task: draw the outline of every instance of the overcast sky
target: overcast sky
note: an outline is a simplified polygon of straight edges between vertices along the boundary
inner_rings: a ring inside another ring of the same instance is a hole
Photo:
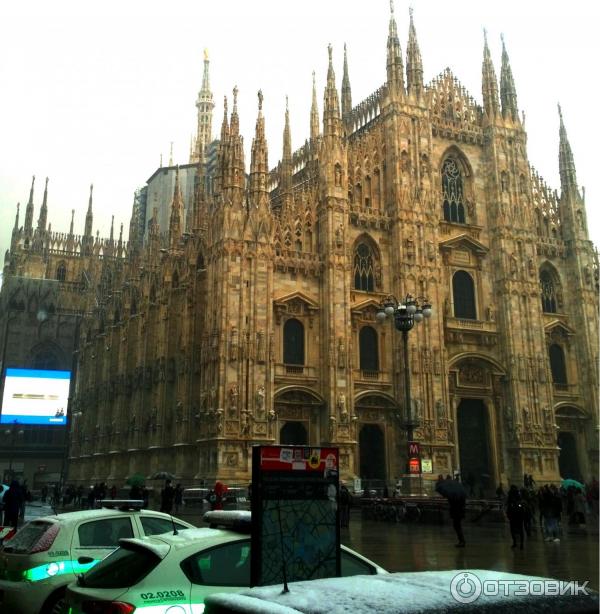
[[[285,97],[289,96],[293,150],[300,146],[308,136],[313,69],[316,73],[319,107],[321,113],[327,66],[327,44],[332,43],[337,85],[341,86],[343,45],[346,41],[354,106],[385,82],[386,45],[389,17],[389,0],[304,0],[154,1],[24,1],[4,3],[0,12],[0,248],[3,252],[9,245],[17,201],[21,201],[21,226],[33,173],[36,177],[34,224],[39,214],[45,176],[49,176],[49,218],[53,230],[68,232],[71,210],[75,208],[75,233],[82,233],[90,183],[94,182],[94,230],[107,237],[111,216],[115,214],[115,234],[123,221],[126,239],[134,189],[142,186],[158,166],[161,152],[167,164],[172,140],[175,163],[188,163],[190,138],[196,129],[195,99],[201,85],[204,47],[209,49],[211,81],[215,102],[213,133],[218,136],[223,113],[223,96],[238,86],[241,129],[245,139],[247,169],[257,110],[257,89],[263,89],[270,167],[274,167],[281,155]],[[413,0],[414,16],[427,83],[447,66],[480,104],[483,31],[485,26],[496,70],[500,74],[501,32],[505,38],[517,89],[519,109],[525,110],[529,160],[553,188],[558,188],[558,102],[562,103],[564,119],[574,154],[579,183],[585,186],[590,236],[600,245],[600,219],[593,149],[600,140],[596,111],[599,5],[589,0],[553,1],[448,1]],[[409,22],[408,3],[396,0],[395,13],[404,55]]]

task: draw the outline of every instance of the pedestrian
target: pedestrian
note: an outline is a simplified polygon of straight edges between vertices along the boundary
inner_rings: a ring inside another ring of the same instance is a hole
[[[224,483],[220,481],[216,481],[215,486],[213,491],[214,499],[211,503],[211,510],[223,510],[223,500],[224,496],[228,489],[228,488]]]
[[[183,502],[183,490],[182,486],[179,482],[175,488],[174,499],[175,513],[179,513],[179,510]]]
[[[531,494],[529,490],[523,489],[522,488],[520,492],[523,505],[524,513],[523,525],[527,538],[531,538],[532,528],[532,521],[534,517],[534,513]]]
[[[340,486],[340,494],[339,498],[340,504],[340,525],[343,529],[349,527],[349,519],[351,503],[351,496],[349,491],[346,485],[342,482]]]
[[[503,488],[502,483],[500,483],[496,490],[496,495],[497,499],[501,502],[503,502],[504,498],[504,492]]]
[[[110,497],[112,500],[116,499],[117,491],[116,485],[113,484],[110,489]]]
[[[518,488],[513,483],[510,487],[507,497],[506,510],[506,514],[509,520],[512,543],[512,549],[517,548],[517,536],[519,539],[520,549],[523,550],[524,540],[524,522],[525,512],[522,498]]]
[[[175,494],[175,489],[171,485],[171,479],[166,479],[165,486],[161,492],[161,500],[160,511],[166,513],[171,514],[173,506]]]
[[[549,541],[560,542],[559,533],[559,524],[562,512],[562,501],[556,487],[545,485],[543,491],[540,502],[540,512],[544,520],[544,525],[545,541]]]
[[[45,505],[48,494],[48,489],[47,485],[44,485],[41,490],[41,500]]]
[[[11,526],[17,530],[22,499],[22,489],[18,481],[19,480],[12,480],[9,489],[4,494],[3,500],[4,510],[4,517],[3,526]]]
[[[458,480],[454,480],[448,475],[445,480],[438,479],[435,487],[437,492],[448,499],[450,516],[458,541],[455,547],[464,548],[466,543],[462,527],[462,521],[465,515],[466,501],[466,492],[462,484]]]

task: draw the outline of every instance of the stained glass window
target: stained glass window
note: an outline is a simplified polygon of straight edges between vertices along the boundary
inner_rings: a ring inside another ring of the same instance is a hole
[[[447,158],[442,165],[442,188],[443,198],[444,220],[452,222],[465,223],[463,187],[463,181],[461,173],[455,159],[451,158]]]
[[[368,292],[374,291],[374,260],[372,250],[364,243],[360,243],[356,249],[354,259],[354,285],[355,289]]]

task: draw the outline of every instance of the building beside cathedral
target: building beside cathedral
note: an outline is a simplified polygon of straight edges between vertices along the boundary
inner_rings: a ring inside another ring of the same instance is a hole
[[[339,446],[342,476],[390,480],[406,472],[406,421],[414,418],[422,457],[432,462],[432,477],[457,471],[486,490],[530,474],[540,483],[571,477],[590,479],[598,463],[598,258],[587,232],[585,205],[562,115],[559,146],[560,194],[548,186],[530,164],[509,58],[503,44],[499,85],[487,43],[483,50],[482,104],[476,103],[448,68],[427,85],[411,13],[405,66],[393,13],[387,40],[387,80],[365,100],[353,106],[346,54],[339,100],[331,48],[321,116],[313,85],[309,140],[293,152],[287,109],[281,162],[269,169],[261,93],[248,173],[234,88],[231,113],[226,103],[212,175],[207,179],[206,145],[211,142],[212,102],[205,59],[206,90],[198,98],[198,127],[189,162],[195,165],[192,196],[182,196],[183,171],[190,194],[190,168],[173,169],[173,196],[156,206],[141,195],[136,200],[128,242],[94,239],[87,231],[66,249],[55,249],[52,235],[16,225],[4,275],[57,277],[60,257],[68,264],[68,280],[82,285],[73,306],[81,314],[69,452],[69,481],[85,483],[105,481],[123,484],[129,475],[167,470],[183,481],[220,478],[233,483],[250,479],[251,446],[261,443]],[[402,337],[390,321],[380,322],[376,315],[390,295],[401,301],[408,295],[431,301],[435,313],[408,334],[408,365],[404,365]],[[404,370],[409,367],[412,408],[405,407]],[[168,203],[168,225],[156,212]]]

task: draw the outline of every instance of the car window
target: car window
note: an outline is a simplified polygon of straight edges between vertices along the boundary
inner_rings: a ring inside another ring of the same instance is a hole
[[[132,586],[139,582],[159,564],[160,558],[152,552],[146,549],[134,549],[119,547],[112,553],[78,580],[78,585],[93,588],[124,588]]]
[[[188,529],[188,527],[177,522],[168,519],[149,516],[141,516],[140,518],[143,528],[144,534],[149,536],[161,534],[169,532],[173,533],[173,525],[178,530]]]
[[[190,581],[195,584],[214,586],[225,586],[248,587],[250,583],[250,540],[245,540],[225,544],[211,549],[199,552],[182,562],[181,567]]]
[[[122,518],[114,518],[92,521],[82,524],[78,527],[79,545],[82,547],[117,547],[119,539],[133,537],[133,532],[130,518],[124,517]]]
[[[36,547],[43,540],[51,544],[58,533],[60,528],[58,524],[42,521],[32,521],[19,530],[13,538],[5,542],[4,551],[15,553],[28,553]]]
[[[341,576],[344,577],[358,575],[376,574],[376,568],[372,565],[352,554],[342,549],[341,552]]]

